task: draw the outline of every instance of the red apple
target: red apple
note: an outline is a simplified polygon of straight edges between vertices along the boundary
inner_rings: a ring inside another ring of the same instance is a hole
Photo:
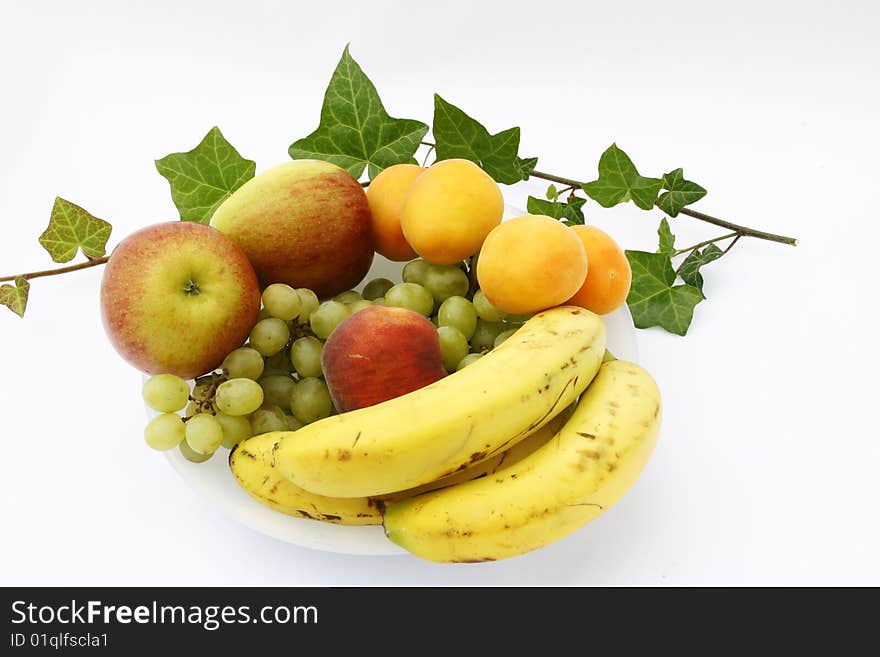
[[[255,272],[243,251],[220,231],[203,224],[177,221],[153,225],[129,235],[113,251],[103,274],[100,297],[103,322],[110,341],[123,358],[147,374],[170,373],[186,378],[192,378],[215,369],[229,352],[243,344],[257,319],[261,301],[261,293]]]
[[[370,406],[412,392],[446,376],[437,331],[431,322],[418,313],[404,308],[385,306],[371,306],[355,313],[341,323],[332,333],[325,344],[322,356],[322,367],[332,400],[338,411],[344,412]]]
[[[345,170],[331,163],[317,160],[295,160],[267,170],[248,181],[217,208],[210,223],[238,243],[251,261],[263,286],[279,283],[312,289],[321,299],[355,287],[369,270],[374,255],[369,207],[363,187]]]

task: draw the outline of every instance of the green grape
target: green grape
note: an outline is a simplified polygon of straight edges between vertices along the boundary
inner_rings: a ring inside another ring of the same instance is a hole
[[[294,319],[299,315],[301,307],[301,300],[297,291],[290,286],[282,283],[275,283],[270,285],[263,291],[262,298],[262,302],[264,307],[268,312],[270,316],[285,321],[289,321]]]
[[[424,284],[425,276],[430,265],[430,263],[423,259],[419,258],[409,262],[403,267],[402,276],[403,281],[409,283]]]
[[[221,426],[223,434],[223,438],[221,443],[224,448],[231,449],[240,442],[252,435],[251,425],[247,416],[232,416],[221,413],[217,413],[214,417]]]
[[[187,421],[185,431],[185,439],[189,446],[195,451],[201,454],[211,454],[219,447],[223,439],[223,430],[221,424],[216,420],[215,416],[208,414],[198,414]]]
[[[279,352],[288,342],[290,338],[290,331],[288,325],[282,320],[274,317],[259,321],[251,331],[249,339],[250,346],[257,350],[262,356],[269,357]]]
[[[361,294],[353,290],[350,290],[340,293],[334,297],[334,300],[344,304],[351,304],[357,301],[364,300]]]
[[[297,383],[292,395],[290,404],[294,417],[302,423],[307,424],[329,416],[332,409],[332,403],[328,388],[323,380],[313,377],[306,377]]]
[[[156,416],[145,426],[144,435],[145,440],[150,447],[156,450],[162,451],[170,449],[177,446],[185,437],[185,424],[180,416],[175,413],[169,412]]]
[[[477,320],[477,313],[472,303],[464,297],[460,296],[452,296],[445,300],[441,305],[438,312],[438,322],[439,326],[450,326],[458,329],[468,340],[472,337],[476,328]]]
[[[273,374],[282,374],[286,375],[291,373],[292,369],[289,348],[285,347],[277,353],[265,359],[265,364],[262,376]]]
[[[456,367],[456,371],[459,371],[476,361],[483,357],[485,355],[482,353],[472,353],[467,355],[458,363]]]
[[[251,347],[241,347],[229,353],[224,360],[221,367],[230,378],[247,378],[256,380],[262,375],[264,368],[264,363],[263,356],[255,349]]]
[[[469,288],[469,280],[467,274],[455,265],[432,265],[426,271],[424,285],[433,296],[434,300],[439,304],[448,298],[454,296],[465,296]]]
[[[504,316],[503,312],[492,304],[486,297],[480,289],[474,295],[473,300],[473,304],[480,319],[490,322],[498,322],[502,320]]]
[[[384,296],[380,297],[379,297],[372,300],[373,305],[378,305],[383,306],[388,305],[386,301]]]
[[[201,454],[192,449],[184,439],[178,447],[182,455],[189,461],[195,463],[201,463],[210,459],[213,455],[213,453],[205,454]]]
[[[499,334],[505,330],[504,325],[499,322],[489,322],[482,319],[478,319],[475,331],[470,341],[471,345],[471,350],[475,352],[487,351],[493,348],[495,339]]]
[[[265,405],[250,415],[250,424],[252,435],[257,435],[277,431],[284,431],[288,430],[288,424],[284,410],[280,407],[275,405]]]
[[[291,414],[285,414],[286,419],[287,423],[287,430],[294,431],[299,429],[306,425],[298,420]]]
[[[261,308],[259,312],[258,311],[257,321],[259,321],[272,317],[268,310],[265,308]]]
[[[290,375],[284,374],[274,374],[262,377],[258,382],[262,388],[263,394],[263,404],[278,406],[289,411],[290,397],[297,382]]]
[[[177,412],[187,405],[190,393],[190,387],[184,379],[171,374],[159,374],[148,379],[144,385],[142,391],[144,401],[151,409],[165,413]]]
[[[262,405],[264,396],[262,387],[254,380],[243,378],[234,378],[220,384],[215,394],[215,404],[219,411],[228,415],[239,416],[248,415]]]
[[[439,339],[444,367],[449,371],[454,371],[457,365],[469,353],[469,346],[467,338],[456,328],[449,326],[441,326],[438,330]]]
[[[515,333],[519,327],[506,330],[498,334],[493,342],[493,348],[496,348],[502,344],[506,340]]]
[[[317,296],[313,291],[306,288],[297,288],[297,292],[300,298],[300,305],[299,320],[304,323],[308,322],[313,312],[318,309],[320,302]]]
[[[362,299],[358,301],[348,304],[352,315],[359,311],[372,306],[374,302]]]
[[[322,303],[312,314],[310,318],[310,325],[312,330],[316,336],[322,339],[327,339],[336,327],[346,319],[351,313],[350,308],[344,304],[333,300]]]
[[[297,373],[302,377],[319,377],[322,373],[322,361],[323,343],[317,338],[310,336],[297,339],[291,346],[290,353],[290,360]]]
[[[195,400],[189,402],[185,408],[184,413],[184,417],[189,417],[196,414],[200,411],[201,404]]]
[[[363,298],[369,300],[374,300],[385,295],[385,294],[394,284],[391,280],[384,278],[377,278],[368,282],[363,289]]]
[[[407,308],[427,317],[431,315],[434,307],[434,301],[430,292],[424,287],[418,284],[406,282],[394,286],[388,290],[385,296],[386,305]]]

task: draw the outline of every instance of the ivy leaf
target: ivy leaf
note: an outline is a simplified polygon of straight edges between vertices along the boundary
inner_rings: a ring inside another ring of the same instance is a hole
[[[699,289],[687,284],[673,286],[675,276],[670,257],[665,254],[626,250],[626,255],[632,270],[632,282],[627,301],[635,326],[640,329],[658,325],[672,333],[682,336],[686,334],[692,320],[694,307],[704,299]]]
[[[15,285],[3,284],[0,288],[0,304],[4,305],[22,318],[26,308],[28,297],[30,284],[26,279],[22,277],[15,278]]]
[[[690,253],[683,262],[679,271],[679,275],[684,282],[698,289],[702,293],[704,280],[700,270],[702,266],[719,258],[723,255],[723,251],[715,244],[710,244],[701,251],[697,249]]]
[[[388,115],[373,84],[350,54],[346,46],[325,93],[318,128],[308,136],[291,144],[288,152],[292,159],[311,158],[329,161],[345,169],[355,178],[359,178],[367,166],[370,179],[389,166],[401,163],[415,163],[413,157],[428,129],[427,125],[417,120],[392,118]]]
[[[668,190],[659,196],[655,204],[667,214],[672,217],[677,217],[682,208],[699,200],[705,196],[707,191],[698,184],[684,179],[682,167],[663,175],[663,188]]]
[[[558,199],[559,195],[558,191],[554,184],[550,184],[547,189],[546,194],[546,198],[551,201],[555,201]]]
[[[661,221],[658,229],[659,243],[658,253],[672,257],[675,251],[675,237],[672,233],[667,219],[664,217]]]
[[[255,174],[255,162],[244,158],[237,151],[225,138],[217,127],[213,127],[195,149],[186,152],[172,153],[154,162],[158,172],[169,181],[173,200],[179,212],[181,221],[192,221],[207,224],[217,207]]]
[[[598,167],[599,178],[595,181],[584,184],[583,188],[587,195],[606,208],[632,200],[640,209],[649,210],[654,206],[663,183],[661,179],[644,177],[640,175],[628,155],[613,143],[601,156]]]
[[[567,225],[581,225],[585,224],[585,219],[584,214],[581,208],[585,204],[586,199],[574,196],[570,197],[567,202],[545,200],[530,196],[527,198],[527,211],[531,214],[542,214],[560,220]]]
[[[436,143],[437,161],[454,158],[463,158],[476,163],[499,183],[512,184],[528,178],[537,163],[537,158],[520,159],[518,153],[520,138],[520,128],[513,127],[493,135],[480,123],[435,93],[433,132]]]
[[[105,247],[112,230],[111,224],[95,217],[81,207],[57,196],[51,212],[49,224],[39,238],[39,242],[50,255],[54,262],[63,263],[68,262],[75,257],[79,248],[88,258],[97,258],[105,255]]]
[[[537,165],[538,159],[537,157],[530,157],[528,158],[518,158],[516,166],[520,173],[522,180],[528,180]]]

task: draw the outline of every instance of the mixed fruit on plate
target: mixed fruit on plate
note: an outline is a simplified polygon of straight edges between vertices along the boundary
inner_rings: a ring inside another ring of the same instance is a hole
[[[195,464],[221,453],[228,461],[233,479],[256,500],[281,513],[318,522],[384,526],[386,537],[419,557],[440,562],[486,561],[510,557],[541,547],[576,530],[607,509],[632,485],[650,456],[659,430],[661,397],[649,373],[606,352],[603,316],[624,304],[632,280],[628,262],[612,237],[594,227],[568,226],[548,216],[526,215],[502,221],[503,199],[498,184],[475,163],[453,158],[425,168],[408,164],[389,166],[366,189],[343,169],[324,161],[297,160],[268,170],[245,183],[214,211],[209,225],[180,222],[157,224],[130,235],[112,253],[101,286],[102,313],[107,333],[120,354],[150,377],[142,388],[145,402],[157,413],[144,429],[147,445],[158,450],[176,449]],[[364,281],[376,254],[404,264],[400,281],[378,278]]]

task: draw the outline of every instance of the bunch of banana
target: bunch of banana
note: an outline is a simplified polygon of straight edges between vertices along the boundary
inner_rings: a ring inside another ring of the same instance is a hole
[[[502,452],[543,426],[576,399],[597,373],[605,351],[605,325],[599,316],[580,308],[562,306],[536,314],[500,346],[466,368],[414,392],[369,407],[326,418],[293,432],[278,432],[273,464],[279,474],[308,491],[331,497],[367,497],[384,495],[423,485]]]
[[[659,429],[661,409],[659,390],[646,370],[626,361],[606,362],[581,398],[573,414],[556,436],[522,461],[482,478],[388,504],[384,513],[385,533],[391,540],[421,558],[441,562],[468,562],[494,560],[515,556],[549,544],[585,525],[617,501],[634,482],[652,453]]]

